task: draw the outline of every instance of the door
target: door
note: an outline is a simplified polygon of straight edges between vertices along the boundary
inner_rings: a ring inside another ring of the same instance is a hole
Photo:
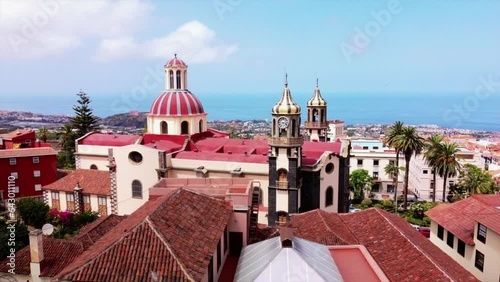
[[[243,246],[243,233],[241,232],[229,232],[230,255],[230,256],[235,257],[239,257]]]

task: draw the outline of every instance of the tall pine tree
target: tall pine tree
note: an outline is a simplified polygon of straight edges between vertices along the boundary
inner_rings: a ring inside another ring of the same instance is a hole
[[[82,91],[80,91],[77,95],[79,98],[77,102],[79,104],[72,108],[75,112],[75,118],[70,118],[71,126],[78,131],[75,134],[77,139],[90,132],[94,131],[98,128],[98,124],[100,120],[97,116],[93,115],[93,110],[90,106],[91,101],[87,94]]]

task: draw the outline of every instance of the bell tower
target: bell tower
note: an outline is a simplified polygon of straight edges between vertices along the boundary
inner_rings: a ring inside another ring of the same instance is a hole
[[[313,94],[312,98],[307,102],[307,120],[305,123],[305,127],[309,136],[309,140],[312,141],[327,142],[327,132],[328,128],[327,117],[327,103],[323,98],[319,89],[318,80],[316,80],[316,87]]]
[[[269,156],[269,177],[268,198],[269,202],[268,223],[270,226],[286,222],[289,218],[289,214],[298,213],[300,205],[300,191],[301,183],[300,172],[303,140],[300,131],[301,118],[300,115],[300,107],[292,98],[290,90],[288,87],[287,76],[285,74],[285,84],[280,101],[272,108],[272,123],[271,136],[269,139],[269,144],[271,148]]]

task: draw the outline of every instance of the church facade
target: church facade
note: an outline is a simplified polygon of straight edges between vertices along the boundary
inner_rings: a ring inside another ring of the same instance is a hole
[[[348,188],[350,141],[345,139],[327,143],[326,101],[322,98],[318,84],[307,104],[307,120],[304,125],[308,135],[305,139],[301,134],[301,108],[292,98],[291,91],[286,81],[280,100],[272,109],[272,123],[271,136],[266,140],[229,139],[228,134],[207,128],[207,115],[200,101],[188,88],[188,65],[176,56],[165,65],[165,90],[154,100],[147,116],[147,133],[140,135],[122,135],[93,132],[77,140],[76,169],[93,169],[109,171],[111,185],[110,190],[111,214],[131,214],[149,199],[149,189],[163,178],[243,178],[251,180],[260,193],[258,223],[273,225],[285,222],[290,215],[319,208],[330,212],[346,212],[348,208]]]

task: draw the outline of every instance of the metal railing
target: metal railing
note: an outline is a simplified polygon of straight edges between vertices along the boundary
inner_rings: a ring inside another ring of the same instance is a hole
[[[303,143],[303,138],[301,137],[289,137],[291,138],[285,137],[270,137],[268,140],[269,145],[273,145],[290,146],[302,145]]]
[[[304,122],[304,127],[309,128],[328,128],[329,126],[327,122]]]

